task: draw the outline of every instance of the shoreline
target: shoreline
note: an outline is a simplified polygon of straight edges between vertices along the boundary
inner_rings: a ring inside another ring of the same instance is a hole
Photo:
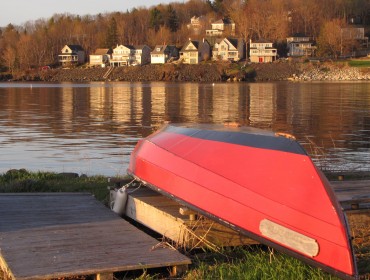
[[[353,67],[343,64],[329,62],[317,63],[310,62],[304,63],[300,63],[288,61],[277,61],[279,62],[260,64],[232,63],[225,62],[223,63],[205,63],[194,65],[178,64],[150,65],[126,67],[105,68],[97,67],[79,67],[68,69],[64,69],[60,68],[47,70],[30,70],[12,75],[8,74],[0,74],[0,81],[5,82],[22,82],[26,81],[55,82],[92,82],[96,81],[105,82],[119,81],[130,82],[243,82],[291,81],[295,82],[308,81],[370,81],[370,68],[363,68]]]

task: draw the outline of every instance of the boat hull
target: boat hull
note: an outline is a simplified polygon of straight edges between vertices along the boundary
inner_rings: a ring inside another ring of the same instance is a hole
[[[212,218],[238,230],[264,244],[281,250],[306,261],[311,264],[319,266],[344,278],[351,278],[358,275],[352,250],[345,217],[327,180],[315,166],[304,150],[294,139],[278,136],[272,133],[245,128],[233,128],[225,129],[221,127],[207,126],[191,127],[168,125],[157,132],[139,142],[132,154],[128,172],[150,187],[167,195]]]

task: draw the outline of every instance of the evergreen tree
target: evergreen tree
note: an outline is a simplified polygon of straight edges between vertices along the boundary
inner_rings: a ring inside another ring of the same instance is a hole
[[[150,11],[150,26],[157,32],[162,24],[163,24],[163,18],[161,13],[159,9],[155,8]]]
[[[213,0],[215,1],[206,0],[207,4],[211,7],[214,12],[218,13],[222,13],[223,11],[223,0]]]
[[[175,9],[170,5],[168,5],[166,12],[166,16],[165,25],[171,32],[175,32],[178,30],[179,24],[179,20]]]
[[[118,42],[117,24],[117,23],[114,17],[112,17],[108,30],[106,38],[106,46],[107,48],[111,48],[115,47],[115,46]]]

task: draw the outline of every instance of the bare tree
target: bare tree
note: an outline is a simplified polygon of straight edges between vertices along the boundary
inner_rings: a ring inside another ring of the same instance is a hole
[[[336,58],[342,53],[343,49],[343,45],[341,33],[341,29],[343,25],[343,21],[338,19],[334,19],[324,23],[324,24],[320,32],[320,34],[317,40],[318,44],[318,54],[322,56],[328,56]]]
[[[4,51],[3,54],[3,59],[5,63],[6,66],[13,76],[16,66],[16,62],[17,56],[16,50],[13,47],[9,46],[7,46]]]

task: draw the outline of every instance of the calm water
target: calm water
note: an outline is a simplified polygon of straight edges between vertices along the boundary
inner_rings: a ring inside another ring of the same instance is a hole
[[[24,168],[34,171],[74,172],[92,175],[99,174],[108,176],[125,175],[129,160],[129,156],[137,140],[148,135],[165,121],[196,123],[223,123],[227,121],[236,121],[250,126],[293,134],[312,156],[317,164],[323,169],[352,171],[357,170],[370,171],[370,83],[298,83],[278,82],[273,83],[209,84],[183,83],[174,84],[166,83],[96,83],[80,84],[68,83],[56,84],[4,83],[0,84],[0,174],[12,168]]]

